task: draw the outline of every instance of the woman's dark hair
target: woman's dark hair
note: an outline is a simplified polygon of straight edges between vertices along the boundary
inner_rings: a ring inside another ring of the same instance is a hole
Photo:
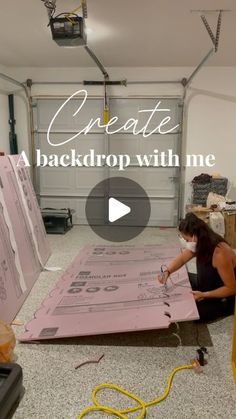
[[[209,262],[212,260],[212,256],[215,248],[218,244],[222,242],[226,242],[223,237],[216,233],[202,220],[192,213],[188,213],[183,220],[182,219],[179,225],[179,231],[184,234],[192,236],[195,235],[197,238],[197,244],[196,251],[197,259],[205,262]]]

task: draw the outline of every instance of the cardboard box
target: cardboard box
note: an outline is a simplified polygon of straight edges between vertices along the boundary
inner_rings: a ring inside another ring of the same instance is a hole
[[[234,248],[236,248],[236,213],[223,212],[225,223],[225,240]]]
[[[194,214],[199,218],[203,220],[204,222],[209,223],[209,214],[214,211],[210,210],[212,209],[199,205],[197,206],[195,205],[188,205],[186,206],[186,210],[187,212],[191,212]]]

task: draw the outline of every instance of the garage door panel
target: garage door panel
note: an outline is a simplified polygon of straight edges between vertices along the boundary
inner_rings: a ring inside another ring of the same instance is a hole
[[[112,126],[112,130],[121,128],[125,124],[128,119],[133,118],[138,120],[138,123],[136,127],[136,131],[142,129],[147,123],[148,119],[151,115],[151,111],[156,107],[157,103],[161,102],[158,109],[150,120],[147,127],[146,132],[149,132],[155,129],[161,122],[165,117],[170,116],[171,119],[170,122],[162,127],[162,131],[166,131],[174,127],[179,124],[179,110],[176,104],[176,99],[167,99],[163,98],[149,99],[142,98],[136,99],[125,99],[119,98],[117,99],[110,99],[110,106],[111,116],[118,116],[118,121]],[[172,132],[176,132],[180,131],[180,127],[178,127]],[[130,127],[127,132],[132,132],[134,127]]]
[[[51,130],[52,132],[56,130],[76,130],[80,131],[90,122],[91,118],[95,119],[99,117],[102,118],[103,112],[103,101],[100,99],[88,99],[78,113],[74,115],[82,104],[82,100],[78,99],[79,100],[71,100],[63,107],[54,120]],[[37,126],[37,130],[48,130],[49,125],[54,117],[61,107],[66,100],[67,99],[53,100],[48,100],[39,100],[37,104],[37,119],[38,117]],[[102,128],[98,128],[96,123],[91,131],[97,132],[101,132],[104,130]]]
[[[65,101],[64,99],[56,100],[45,100],[47,99],[38,101],[37,106],[37,130],[48,130],[50,124],[55,115]],[[72,107],[70,103],[64,107],[62,111],[58,115],[53,123],[52,130],[59,129],[57,130],[69,128],[68,126],[72,127],[74,125],[73,120]]]
[[[74,207],[76,212],[75,223],[75,224],[79,224],[86,225],[88,224],[86,216],[86,199],[75,199],[73,202]],[[94,225],[103,225],[104,221],[105,206],[103,197],[102,199],[96,199],[96,211],[94,211],[94,216],[92,220],[91,220]]]
[[[75,116],[74,115],[73,121],[74,123],[73,127],[78,130],[80,130],[87,126],[92,118],[94,122],[97,118],[101,118],[101,122],[103,125],[103,100],[99,99],[87,99],[86,103],[83,106]],[[81,105],[80,101],[76,100],[72,100],[71,102],[72,112],[73,116],[78,110],[80,105]],[[98,127],[96,123],[91,130],[94,132],[99,132],[103,131],[103,129]]]
[[[150,155],[155,154],[153,149],[157,149],[160,153],[162,151],[166,153],[170,149],[176,154],[178,153],[179,145],[179,141],[178,134],[168,135],[169,134],[163,135],[154,134],[150,136],[149,137],[145,138],[141,135],[140,142],[140,149],[141,155],[148,154],[146,155],[152,154]]]
[[[89,154],[90,149],[94,149],[94,154],[105,154],[105,141],[104,134],[93,134],[81,135],[72,141],[65,144],[56,146],[52,146],[48,143],[47,138],[45,133],[43,133],[38,135],[38,148],[40,148],[41,152],[47,155],[55,154],[59,156],[67,154],[71,156],[71,149],[74,149],[76,154],[84,155]],[[66,133],[64,134],[56,133],[52,135],[52,142],[56,144],[60,144],[72,136],[73,134]]]
[[[110,171],[110,177],[115,177],[115,178],[112,183],[112,194],[117,197],[118,197],[143,196],[141,194],[137,194],[137,188],[134,187],[136,186],[131,184],[133,183],[127,182],[125,185],[122,181],[122,186],[119,180],[120,176],[121,177],[127,178],[133,180],[138,183],[141,183],[137,180],[139,177],[136,170],[137,169],[131,169],[128,171],[122,172],[122,174],[119,172],[115,170]]]
[[[103,180],[106,176],[106,171],[102,168],[65,168],[63,167],[55,168],[46,167],[40,170],[40,193],[49,195],[53,196],[62,194],[66,196],[70,195],[77,196],[87,196],[92,188],[96,185],[96,183]]]
[[[151,209],[151,213],[149,222],[147,226],[158,226],[173,227],[173,218],[177,223],[176,200],[174,199],[150,199]],[[134,199],[127,199],[126,197],[125,201],[126,205],[130,206],[131,208],[135,208],[136,213],[134,218],[132,212],[124,217],[117,221],[116,220],[116,225],[125,226],[125,225],[130,226],[142,226],[143,221],[142,206],[140,203],[138,198]]]
[[[111,117],[113,117],[117,116],[118,117],[118,121],[114,124],[111,126],[112,131],[116,130],[123,126],[129,118],[139,119],[136,129],[139,130],[143,127],[139,112],[140,108],[140,104],[138,100],[134,99],[125,99],[119,98],[121,99],[111,99],[110,102],[110,111]],[[134,128],[130,128],[127,132],[132,132]]]
[[[155,169],[149,168],[151,169],[143,169],[144,171],[140,176],[140,183],[143,188],[147,191],[148,195],[156,197],[157,196],[165,197],[166,196],[175,196],[175,184],[172,179],[176,177],[176,169],[168,168],[167,169],[161,168],[153,168]]]
[[[88,195],[93,187],[98,183],[103,181],[107,176],[107,170],[103,168],[76,168],[75,171],[75,188],[73,192],[79,196],[88,196]],[[104,196],[104,190],[101,188],[96,188],[96,192],[98,196]]]
[[[162,197],[171,196],[175,197],[176,189],[175,176],[177,176],[177,172],[175,168],[166,168],[168,169],[160,168],[142,168],[138,167],[136,168],[128,168],[122,172],[117,169],[110,170],[110,176],[115,177],[113,176],[122,177],[126,177],[140,184],[150,197],[152,196],[156,197],[160,196]],[[123,192],[119,190],[119,182],[117,182],[117,190],[115,187],[115,192],[120,196]],[[132,191],[127,190],[125,195],[129,195]]]
[[[162,200],[151,200],[151,214],[148,226],[159,226],[172,227],[176,225],[177,223],[177,207],[178,203],[176,199],[164,199]]]
[[[162,127],[162,131],[165,131],[179,124],[179,110],[176,104],[176,99],[157,98],[155,99],[145,99],[140,101],[141,107],[142,109],[149,110],[154,109],[159,101],[160,103],[154,115],[151,119],[148,125],[148,131],[155,129],[161,122],[164,118],[168,116],[171,118],[170,122]],[[140,119],[144,126],[147,120],[147,116],[150,116],[151,112],[145,113],[140,113],[141,116]],[[173,132],[177,132],[180,130],[178,126]]]
[[[78,138],[75,142],[73,148],[75,148],[76,152],[77,153],[83,155],[89,154],[90,150],[90,149],[94,150],[94,154],[104,154],[105,152],[105,138],[104,134],[100,134],[96,133],[97,134],[88,134],[78,137]]]
[[[143,156],[146,155],[149,163],[149,166],[160,165],[164,162],[164,164],[170,164],[172,161],[168,162],[168,150],[172,150],[172,154],[178,154],[179,142],[178,134],[170,135],[156,135],[154,134],[145,139],[142,135],[133,136],[132,134],[121,133],[117,134],[109,136],[109,150],[111,154],[128,154],[130,157],[130,165],[138,165],[139,163],[136,156],[140,155],[143,162]],[[150,156],[158,156],[157,165],[154,160],[154,157],[150,158]],[[164,156],[161,160],[161,152],[165,153],[165,159]],[[175,165],[175,160],[173,157],[173,165]],[[155,153],[154,150],[158,150]]]
[[[73,187],[73,179],[72,172],[70,168],[65,168],[61,167],[59,168],[55,167],[51,168],[49,167],[45,167],[40,170],[40,193],[43,194],[58,195],[62,194],[69,195]]]
[[[128,154],[130,158],[130,164],[133,165],[137,164],[137,162],[136,155],[141,153],[141,136],[135,136],[127,134],[114,134],[109,136],[109,150],[110,154],[117,154],[115,155],[124,154]]]

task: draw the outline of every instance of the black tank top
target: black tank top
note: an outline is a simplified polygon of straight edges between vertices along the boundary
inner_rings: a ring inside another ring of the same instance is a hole
[[[217,269],[212,266],[212,261],[207,263],[202,262],[200,262],[197,257],[197,271],[198,287],[199,291],[205,292],[208,291],[214,290],[220,287],[224,286],[224,284],[217,270]],[[236,280],[236,266],[234,269],[235,277]]]

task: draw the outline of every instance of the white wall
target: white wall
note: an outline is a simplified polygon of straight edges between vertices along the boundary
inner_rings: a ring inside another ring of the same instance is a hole
[[[235,139],[236,133],[236,67],[222,67],[214,68],[208,67],[202,69],[192,84],[188,92],[186,113],[185,118],[186,122],[185,126],[186,130],[186,154],[196,153],[207,154],[214,154],[216,159],[216,164],[212,169],[196,168],[191,167],[186,169],[185,178],[185,204],[191,201],[191,191],[190,182],[193,177],[203,172],[211,174],[214,173],[219,173],[229,179],[230,187],[229,197],[236,200],[236,172],[235,168],[236,154],[236,143]]]
[[[24,150],[29,154],[29,144],[28,146],[29,139],[28,118],[27,103],[25,98],[21,91],[14,93],[14,101],[15,117],[16,121],[15,130],[17,135],[17,139],[18,145],[19,150]],[[9,120],[9,115],[8,94],[14,92],[8,91],[0,90],[0,151],[4,151],[7,155],[10,151],[9,140],[9,135],[10,127],[8,122]]]
[[[216,158],[216,165],[211,169],[206,167],[196,168],[187,168],[184,172],[184,182],[181,186],[184,190],[184,203],[190,202],[191,192],[190,182],[193,177],[203,172],[208,173],[218,172],[223,176],[227,176],[232,184],[230,197],[236,200],[236,172],[235,167],[236,143],[234,138],[236,131],[236,67],[203,67],[192,83],[187,95],[187,103],[185,115],[184,142],[184,153],[193,154],[214,154]],[[36,81],[67,81],[102,80],[101,74],[97,68],[83,68],[79,69],[73,68],[20,68],[16,69],[10,68],[7,73],[21,81],[25,81],[28,77]],[[192,68],[112,68],[108,70],[111,80],[127,79],[129,81],[160,80],[179,80],[191,74]],[[181,85],[165,84],[143,85],[128,85],[128,87],[109,87],[110,95],[125,96],[140,96],[181,95],[183,91]],[[34,95],[69,95],[84,87],[80,84],[76,85],[34,85],[32,91]],[[16,101],[16,114],[18,139],[21,148],[27,150],[28,139],[27,122],[27,112],[20,101]],[[90,95],[103,95],[103,87],[86,87]]]
[[[215,165],[212,169],[200,168],[190,168],[186,169],[186,175],[185,179],[186,185],[186,191],[185,198],[186,202],[191,202],[191,188],[189,183],[193,177],[203,172],[211,174],[215,173],[219,173],[229,179],[231,187],[229,195],[232,199],[236,199],[236,107],[236,97],[231,96],[219,97],[213,94],[205,93],[192,92],[193,94],[190,98],[188,106],[187,123],[186,154],[196,154],[200,153],[205,155],[210,154],[215,154]]]
[[[17,136],[17,140],[19,144],[19,149],[24,149],[28,150],[27,146],[29,137],[29,133],[27,121],[28,116],[27,115],[28,113],[27,102],[22,88],[9,81],[5,80],[4,78],[0,77],[0,151],[4,151],[6,153],[10,153],[9,138],[9,133],[10,129],[9,122],[9,115],[8,94],[14,94],[14,102],[16,125],[15,127]],[[4,75],[10,76],[10,72],[9,69],[1,65],[0,66],[0,73]]]

